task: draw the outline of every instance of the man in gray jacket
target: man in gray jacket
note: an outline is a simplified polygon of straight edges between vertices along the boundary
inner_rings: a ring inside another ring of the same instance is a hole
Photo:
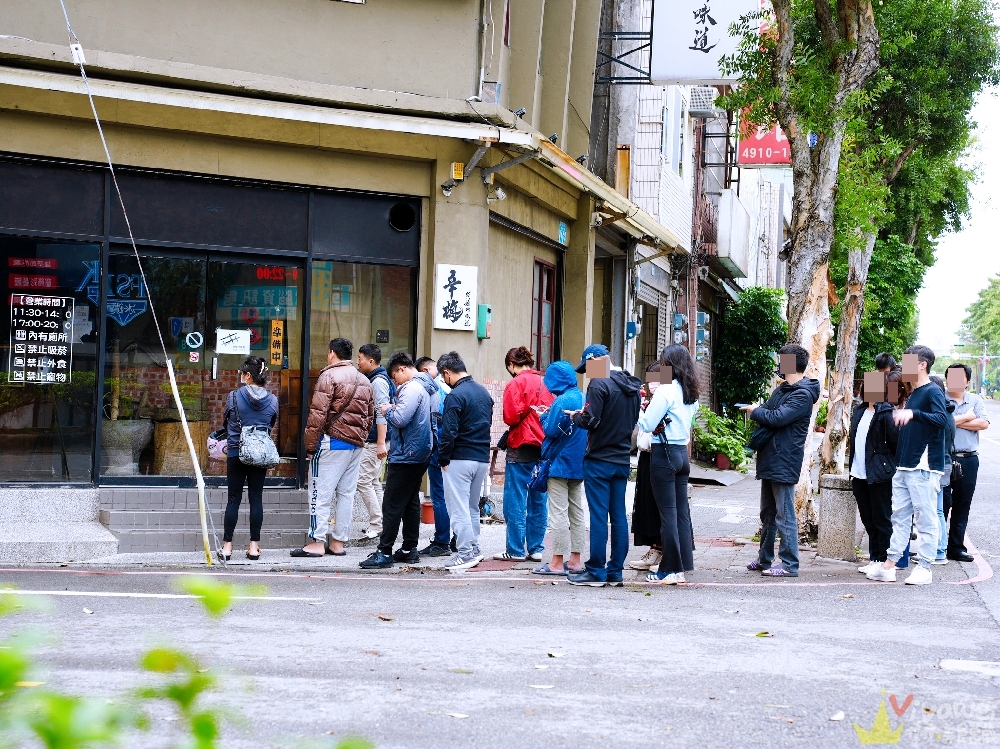
[[[433,435],[431,413],[438,408],[437,386],[429,376],[417,371],[410,356],[405,353],[396,353],[390,359],[387,369],[398,390],[392,403],[382,405],[382,410],[390,432],[390,446],[387,476],[382,505],[383,529],[377,550],[359,565],[364,569],[383,569],[392,567],[396,561],[408,564],[419,563],[418,545],[420,518],[419,489],[433,450]],[[399,531],[400,521],[403,527],[403,546],[393,554],[393,547]]]

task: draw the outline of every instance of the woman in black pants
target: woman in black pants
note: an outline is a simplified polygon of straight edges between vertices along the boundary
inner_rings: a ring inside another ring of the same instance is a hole
[[[896,451],[899,429],[892,417],[896,404],[876,399],[887,398],[888,382],[898,383],[897,390],[902,391],[902,372],[895,369],[886,375],[886,389],[880,393],[862,393],[865,400],[855,406],[852,415],[849,439],[850,448],[848,462],[852,486],[862,522],[869,537],[870,562],[858,568],[859,572],[866,573],[880,566],[885,562],[892,532],[892,479],[896,470]]]
[[[266,426],[270,430],[276,422],[278,413],[278,399],[264,388],[267,377],[267,366],[263,358],[251,356],[246,358],[240,370],[240,374],[243,385],[230,393],[227,399],[223,419],[228,434],[227,451],[227,468],[228,502],[225,514],[223,547],[219,555],[228,561],[231,557],[233,537],[242,498],[244,484],[247,484],[250,507],[250,543],[247,552],[247,559],[256,560],[260,557],[260,536],[263,519],[263,503],[262,499],[266,468],[242,464],[239,458],[239,443],[242,426]]]
[[[644,412],[640,416],[638,424],[640,430],[653,433],[650,461],[651,482],[654,499],[659,510],[662,556],[657,570],[648,572],[647,581],[665,584],[686,583],[684,572],[693,570],[693,534],[687,488],[690,471],[688,445],[692,424],[698,410],[698,386],[691,357],[684,345],[673,345],[664,349],[660,357],[660,382]],[[662,431],[656,431],[662,424]]]

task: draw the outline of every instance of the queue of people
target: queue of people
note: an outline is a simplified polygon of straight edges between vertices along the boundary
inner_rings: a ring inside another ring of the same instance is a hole
[[[608,348],[596,343],[585,348],[579,366],[557,360],[540,373],[528,348],[511,348],[504,361],[511,378],[503,393],[503,421],[509,428],[497,444],[506,457],[503,503],[507,547],[495,560],[536,562],[535,575],[566,577],[573,586],[620,585],[629,544],[625,497],[634,446],[640,449],[631,529],[636,545],[650,548],[629,566],[645,572],[648,583],[682,584],[693,567],[694,534],[688,497],[689,444],[699,402],[699,386],[690,354],[684,346],[669,345],[646,371],[647,384],[611,363]],[[359,566],[370,571],[418,562],[421,556],[450,556],[444,568],[458,572],[479,565],[480,495],[490,467],[494,399],[472,376],[458,352],[413,360],[408,353],[394,353],[384,368],[377,344],[363,344],[354,362],[352,342],[339,337],[330,342],[327,366],[318,374],[303,438],[309,465],[310,524],[307,544],[290,552],[293,557],[345,556],[356,494],[369,512],[363,537],[379,539],[377,547]],[[990,426],[981,397],[967,392],[972,370],[961,363],[948,366],[944,380],[930,374],[935,353],[923,345],[906,350],[901,367],[889,353],[878,356],[880,378],[868,379],[851,416],[847,463],[861,520],[868,535],[870,561],[858,569],[873,581],[895,581],[897,567],[906,568],[912,539],[919,564],[905,582],[917,585],[932,582],[931,565],[973,560],[964,543],[978,471],[978,432]],[[820,383],[805,376],[810,354],[799,345],[787,345],[778,351],[780,383],[762,405],[738,404],[756,426],[749,445],[757,452],[757,477],[761,482],[759,552],[747,568],[773,578],[797,577],[800,566],[794,497]],[[270,431],[277,419],[278,400],[266,391],[267,365],[263,359],[248,356],[240,371],[242,385],[228,396],[223,422],[228,444],[229,493],[221,557],[228,561],[244,484],[249,488],[251,539],[247,558],[258,559],[266,458],[243,456],[247,433]],[[420,490],[426,474],[434,513],[434,538],[419,550]],[[584,394],[576,378],[596,366]],[[544,560],[546,533],[553,544],[548,560]]]

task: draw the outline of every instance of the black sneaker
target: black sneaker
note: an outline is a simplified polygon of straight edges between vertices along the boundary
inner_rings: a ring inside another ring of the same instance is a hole
[[[608,575],[606,579],[607,585],[613,587],[623,587],[623,576]]]
[[[449,556],[451,553],[448,546],[434,543],[432,543],[424,548],[419,550],[419,554],[423,556],[434,557]]]
[[[582,572],[582,573],[568,576],[568,581],[571,585],[597,587],[603,587],[607,584],[606,581],[598,579],[589,571]]]
[[[394,566],[393,558],[386,555],[380,551],[376,550],[358,565],[363,569],[386,569]]]
[[[420,555],[416,548],[409,550],[405,550],[401,548],[393,554],[392,559],[397,562],[409,564],[414,564],[420,562]]]

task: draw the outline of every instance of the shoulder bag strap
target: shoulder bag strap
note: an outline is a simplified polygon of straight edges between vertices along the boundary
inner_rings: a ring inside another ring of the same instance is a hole
[[[233,404],[234,410],[236,414],[238,426],[241,431],[243,427],[241,417],[239,412],[238,403],[238,389],[233,391],[232,392]]]

